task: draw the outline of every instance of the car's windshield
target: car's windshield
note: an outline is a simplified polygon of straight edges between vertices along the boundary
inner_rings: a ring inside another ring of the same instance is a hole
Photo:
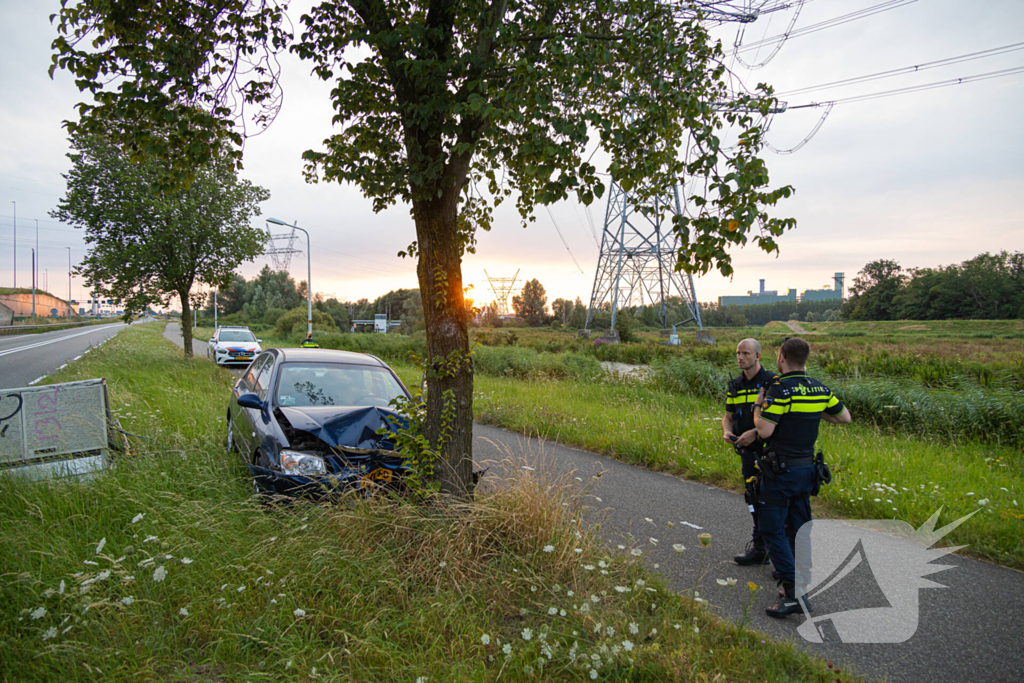
[[[255,342],[256,340],[253,334],[248,330],[221,330],[218,338],[220,342]]]
[[[295,363],[282,364],[276,392],[276,405],[285,407],[334,406],[387,406],[392,399],[405,395],[401,386],[387,369],[379,367],[328,363]]]

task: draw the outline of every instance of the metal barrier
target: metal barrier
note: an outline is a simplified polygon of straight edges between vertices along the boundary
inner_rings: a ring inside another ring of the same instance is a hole
[[[42,331],[86,326],[116,322],[117,318],[112,319],[94,320],[80,322],[48,324],[42,325],[22,325],[0,326],[0,336],[5,336],[9,335]]]

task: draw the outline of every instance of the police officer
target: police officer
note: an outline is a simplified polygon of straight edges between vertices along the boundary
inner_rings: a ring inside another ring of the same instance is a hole
[[[302,348],[319,348],[319,344],[314,341],[312,337],[312,332],[308,333],[307,332],[307,336],[300,346]]]
[[[761,346],[757,340],[748,337],[739,343],[736,350],[736,357],[741,373],[728,383],[725,413],[722,423],[723,439],[735,448],[741,459],[742,475],[747,485],[746,502],[753,518],[752,538],[743,554],[735,556],[734,561],[740,565],[763,564],[768,557],[759,530],[756,498],[752,495],[756,490],[751,478],[756,478],[757,472],[755,461],[762,455],[764,443],[760,438],[754,424],[754,404],[760,392],[768,387],[778,376],[761,365]]]
[[[821,419],[837,424],[845,424],[851,421],[850,413],[825,385],[807,376],[805,368],[810,351],[807,341],[797,338],[787,338],[781,346],[777,360],[780,375],[755,402],[755,424],[759,436],[768,442],[764,457],[759,461],[762,477],[759,499],[759,517],[760,531],[781,586],[779,603],[766,609],[768,616],[780,618],[801,610],[795,591],[795,539],[800,527],[811,519],[809,496],[815,485],[814,449]],[[810,612],[810,605],[803,596],[805,605]]]

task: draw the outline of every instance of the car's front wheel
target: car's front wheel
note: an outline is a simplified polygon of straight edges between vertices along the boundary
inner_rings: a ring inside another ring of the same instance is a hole
[[[235,446],[233,436],[233,423],[230,414],[228,412],[227,423],[226,448],[230,452],[235,452]]]

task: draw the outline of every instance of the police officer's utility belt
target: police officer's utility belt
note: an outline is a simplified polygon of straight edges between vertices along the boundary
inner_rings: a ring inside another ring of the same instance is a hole
[[[814,455],[789,456],[772,451],[766,451],[762,457],[758,459],[757,464],[762,473],[769,478],[773,478],[779,474],[779,472],[795,467],[810,466],[814,464]]]

